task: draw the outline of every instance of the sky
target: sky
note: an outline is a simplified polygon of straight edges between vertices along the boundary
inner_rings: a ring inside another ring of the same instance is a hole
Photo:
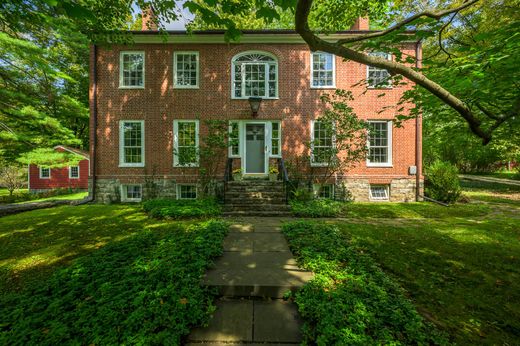
[[[177,6],[182,11],[179,11],[179,15],[177,20],[165,24],[166,30],[186,30],[186,24],[193,18],[193,14],[189,12],[189,10],[183,8],[182,6],[185,0],[176,0]],[[134,11],[134,15],[140,13],[140,9],[135,2],[132,7],[133,11]]]

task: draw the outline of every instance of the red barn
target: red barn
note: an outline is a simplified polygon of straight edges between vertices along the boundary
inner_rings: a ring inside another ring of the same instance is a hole
[[[77,155],[83,158],[79,163],[78,166],[57,168],[48,168],[35,165],[29,165],[29,191],[34,192],[38,192],[51,189],[68,188],[82,190],[88,190],[89,168],[89,154],[81,150],[60,145],[53,148],[58,151],[66,151]]]

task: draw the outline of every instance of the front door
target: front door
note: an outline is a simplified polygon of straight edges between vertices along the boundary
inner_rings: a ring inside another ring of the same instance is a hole
[[[246,138],[245,173],[248,174],[266,174],[265,167],[265,124],[246,124]]]

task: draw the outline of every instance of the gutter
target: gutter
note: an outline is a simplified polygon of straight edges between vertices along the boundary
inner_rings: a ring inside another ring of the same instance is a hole
[[[422,151],[421,142],[421,125],[422,115],[418,115],[415,120],[415,155],[416,177],[416,190],[415,196],[416,202],[419,202],[421,197],[420,194],[420,179],[422,172],[422,168],[421,155]],[[416,68],[419,69],[422,67],[422,48],[421,39],[416,42]]]
[[[93,91],[92,99],[93,105],[92,112],[91,116],[93,117],[92,126],[92,138],[91,149],[92,147],[89,163],[89,170],[91,170],[92,176],[92,188],[91,192],[87,198],[86,198],[75,205],[80,205],[92,202],[95,200],[96,192],[96,159],[97,137],[97,45],[93,44],[93,68],[92,66],[93,79],[92,87]]]

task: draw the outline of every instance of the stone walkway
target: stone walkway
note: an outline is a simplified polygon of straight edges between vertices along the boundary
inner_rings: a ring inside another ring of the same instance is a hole
[[[266,343],[273,345],[282,345],[297,344],[301,341],[300,322],[296,305],[281,299],[287,291],[297,289],[312,278],[312,273],[298,268],[294,259],[281,232],[281,223],[285,220],[278,218],[262,218],[243,218],[231,225],[229,234],[224,243],[224,254],[216,261],[215,267],[206,274],[206,284],[218,288],[221,297],[217,303],[217,310],[208,327],[194,329],[188,338],[188,345],[239,345],[243,344],[252,345]]]

